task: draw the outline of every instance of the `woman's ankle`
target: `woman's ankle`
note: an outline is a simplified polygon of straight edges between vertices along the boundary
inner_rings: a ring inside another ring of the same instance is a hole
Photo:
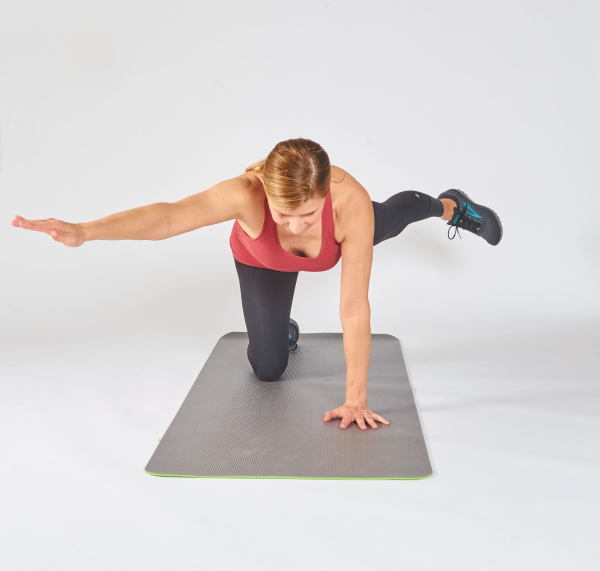
[[[451,199],[444,198],[440,199],[444,207],[444,211],[440,218],[447,221],[451,220],[454,214],[454,210],[457,205],[455,201]]]

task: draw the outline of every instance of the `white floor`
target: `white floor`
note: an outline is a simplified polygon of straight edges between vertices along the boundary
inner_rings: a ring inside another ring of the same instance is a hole
[[[228,569],[295,570],[341,568],[402,569],[598,570],[599,550],[600,466],[599,458],[600,332],[596,323],[547,322],[542,324],[511,323],[483,328],[485,335],[457,327],[426,327],[391,333],[400,336],[434,471],[432,478],[419,481],[333,481],[160,478],[144,474],[145,465],[208,356],[210,344],[201,349],[177,339],[168,347],[163,339],[139,340],[102,336],[92,342],[86,336],[80,344],[58,338],[9,339],[3,344],[0,424],[3,437],[0,549],[3,570],[99,570]],[[215,331],[212,345],[226,331]]]

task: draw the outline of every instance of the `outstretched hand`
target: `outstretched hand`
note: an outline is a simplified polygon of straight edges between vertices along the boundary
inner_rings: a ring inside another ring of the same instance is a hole
[[[374,429],[378,428],[376,421],[382,422],[383,424],[390,425],[389,421],[377,414],[372,412],[366,405],[349,405],[345,404],[335,409],[327,412],[323,420],[327,422],[334,418],[341,418],[340,428],[345,429],[350,424],[355,421],[361,430],[368,430],[365,421]]]
[[[52,218],[41,220],[29,220],[17,215],[16,214],[11,223],[14,227],[18,227],[29,230],[43,232],[51,236],[56,242],[60,242],[69,247],[77,247],[82,245],[85,241],[83,231],[79,225],[69,223]]]

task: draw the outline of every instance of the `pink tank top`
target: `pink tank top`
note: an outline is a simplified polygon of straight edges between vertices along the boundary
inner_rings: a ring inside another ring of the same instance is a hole
[[[234,258],[242,263],[252,266],[288,272],[305,271],[311,271],[316,272],[329,270],[335,266],[341,257],[341,243],[335,242],[335,233],[331,195],[331,190],[329,190],[326,197],[321,219],[322,231],[322,242],[320,254],[315,258],[308,258],[295,255],[284,250],[279,241],[277,233],[277,225],[272,218],[266,195],[264,204],[265,212],[265,218],[262,230],[259,236],[255,239],[250,238],[236,219],[230,237],[230,245]]]

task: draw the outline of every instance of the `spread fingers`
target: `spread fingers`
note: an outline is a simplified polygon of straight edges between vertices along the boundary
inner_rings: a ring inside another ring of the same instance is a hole
[[[373,417],[375,420],[387,425],[391,424],[386,419],[379,415],[374,413],[373,416]]]

